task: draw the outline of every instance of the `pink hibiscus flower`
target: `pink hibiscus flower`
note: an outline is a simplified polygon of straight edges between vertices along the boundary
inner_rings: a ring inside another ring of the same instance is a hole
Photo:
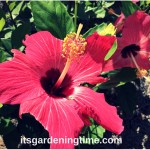
[[[132,0],[133,3],[135,3],[139,2],[139,0]]]
[[[114,24],[117,30],[116,29],[116,33],[118,33],[122,32],[123,26],[124,26],[124,22],[126,18],[123,12],[122,11],[120,15],[119,15],[112,11],[112,15],[113,14],[117,17],[118,17]],[[140,1],[138,0],[132,0],[132,2],[136,4],[136,3]]]
[[[125,19],[125,15],[121,12],[121,13],[118,17],[114,24],[114,25],[116,28],[116,33],[122,32],[122,31],[124,24]]]
[[[102,82],[106,80],[99,76],[100,70],[104,61],[104,57],[115,41],[115,37],[99,36],[96,32],[85,40],[81,36],[77,36],[73,33],[69,34],[63,41],[56,38],[46,31],[42,31],[26,37],[26,41],[22,42],[26,45],[25,54],[20,52],[17,50],[11,50],[14,54],[14,58],[11,60],[0,64],[0,102],[4,104],[20,104],[20,116],[25,113],[29,113],[35,117],[44,127],[48,131],[50,136],[54,138],[74,138],[78,136],[84,124],[90,125],[89,117],[93,118],[98,123],[106,129],[120,135],[123,130],[122,121],[117,114],[117,111],[115,107],[110,105],[105,101],[104,94],[97,93],[89,88],[81,86],[81,84],[86,82],[93,83]],[[74,143],[65,143],[61,142],[58,144],[52,143],[50,148],[74,148]]]
[[[118,42],[118,47],[115,53],[111,58],[111,59],[106,62],[103,68],[103,71],[107,71],[124,67],[128,67],[137,68],[140,73],[140,70],[145,69],[147,70],[150,69],[150,63],[149,59],[150,55],[150,17],[149,15],[141,11],[137,11],[134,13],[125,20],[122,36],[117,38]]]

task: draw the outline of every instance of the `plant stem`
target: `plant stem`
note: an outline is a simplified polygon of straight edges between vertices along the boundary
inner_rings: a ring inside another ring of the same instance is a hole
[[[75,31],[77,30],[77,16],[78,4],[78,0],[75,0],[75,6],[74,15],[74,19]]]

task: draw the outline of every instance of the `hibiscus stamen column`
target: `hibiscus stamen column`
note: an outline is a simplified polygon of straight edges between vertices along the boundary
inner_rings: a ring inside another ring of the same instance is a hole
[[[140,68],[137,62],[136,61],[136,60],[132,53],[129,54],[129,55],[131,59],[138,71],[137,74],[138,77],[144,77],[146,79],[148,78],[145,76],[148,76],[148,74],[147,70],[143,69],[140,69]]]
[[[72,61],[73,61],[73,59],[77,58],[81,55],[84,54],[86,45],[87,44],[85,40],[80,34],[81,30],[83,26],[84,25],[80,24],[79,25],[77,32],[78,33],[71,33],[66,36],[63,42],[62,57],[65,57],[67,60],[64,68],[60,76],[54,86],[53,89],[55,89],[59,87],[64,79],[68,71]]]
[[[135,58],[131,52],[129,55],[132,61],[137,69],[137,73],[136,73],[138,78],[144,78],[145,79],[143,83],[144,83],[144,94],[148,95],[150,98],[150,77],[147,71],[148,70],[142,69],[141,70]]]
[[[114,16],[119,17],[121,16],[115,13],[115,12],[111,7],[110,9],[106,8],[104,9],[108,10],[108,13],[111,14],[116,15]]]

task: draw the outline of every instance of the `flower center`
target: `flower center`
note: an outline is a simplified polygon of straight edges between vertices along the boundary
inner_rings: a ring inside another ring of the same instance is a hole
[[[81,30],[83,26],[84,25],[80,24],[79,25],[77,32],[78,33],[71,33],[67,35],[63,42],[62,57],[65,57],[67,59],[66,62],[65,66],[62,72],[54,86],[53,89],[57,89],[61,84],[65,77],[68,71],[72,61],[75,59],[77,59],[79,56],[84,54],[86,45],[87,44],[85,40],[80,34]]]
[[[130,44],[132,45],[126,46],[126,47],[122,49],[121,54],[123,58],[125,58],[130,57],[133,63],[137,69],[137,73],[136,73],[138,78],[145,77],[149,76],[148,75],[148,74],[147,70],[143,69],[140,68],[135,58],[135,57],[138,53],[139,50],[140,52],[140,47],[139,46],[135,44]]]
[[[130,56],[131,53],[134,57],[136,56],[138,51],[140,51],[140,47],[139,46],[135,44],[130,44],[132,45],[126,46],[126,47],[122,49],[121,54],[123,58],[128,58],[126,57]]]
[[[71,85],[72,83],[72,81],[71,76],[70,76],[67,74],[64,79],[60,86],[57,89],[53,90],[53,87],[58,79],[61,73],[58,69],[55,69],[53,68],[46,72],[46,75],[41,78],[40,81],[43,88],[47,94],[51,94],[51,96],[64,97],[68,96],[63,93],[65,89]]]

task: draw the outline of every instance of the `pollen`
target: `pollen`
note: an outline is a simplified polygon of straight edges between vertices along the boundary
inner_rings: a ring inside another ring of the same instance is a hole
[[[148,75],[148,74],[147,70],[143,69],[139,70],[138,70],[136,74],[138,78],[147,77]]]
[[[68,34],[65,38],[63,42],[62,57],[64,57],[71,60],[74,58],[78,58],[79,56],[84,54],[85,52],[85,48],[87,44],[86,40],[82,37],[82,35],[77,36],[77,34],[75,33],[72,33]]]

